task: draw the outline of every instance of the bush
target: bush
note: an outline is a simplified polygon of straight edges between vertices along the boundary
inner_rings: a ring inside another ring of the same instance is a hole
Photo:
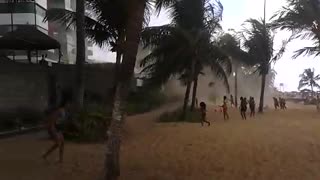
[[[128,115],[130,115],[142,113],[147,112],[159,107],[165,103],[167,99],[165,95],[159,90],[149,89],[151,90],[149,90],[142,89],[135,92],[131,92],[127,100],[128,103],[127,104],[126,111]]]
[[[159,116],[158,121],[163,123],[176,122],[184,122],[199,123],[201,120],[201,116],[200,112],[196,110],[197,111],[190,112],[192,111],[187,111],[186,115],[186,119],[185,120],[181,120],[182,110],[182,108],[180,108],[176,110],[171,112],[166,112],[160,115],[160,118]]]
[[[85,142],[94,142],[103,141],[105,137],[106,131],[109,126],[111,120],[110,113],[106,112],[106,108],[102,106],[94,105],[92,105],[87,107],[82,111],[76,115],[74,117],[74,121],[71,122],[66,124],[65,135],[66,139],[74,141]]]

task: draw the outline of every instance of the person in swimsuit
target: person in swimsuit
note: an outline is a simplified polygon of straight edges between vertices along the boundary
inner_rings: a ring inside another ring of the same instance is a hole
[[[51,139],[54,143],[46,152],[42,157],[45,159],[54,151],[57,149],[59,149],[59,161],[60,163],[63,162],[64,148],[64,137],[59,124],[58,125],[58,121],[60,118],[64,118],[66,109],[67,103],[63,103],[57,108],[53,108],[53,109],[48,111],[46,117],[47,124],[46,125],[47,130],[49,135]]]
[[[240,103],[240,109],[241,115],[243,120],[246,120],[246,116],[247,104],[246,98],[240,97],[240,101],[241,105]]]
[[[201,122],[202,127],[205,122],[206,124],[207,122],[208,126],[210,126],[210,122],[206,120],[206,104],[203,102],[201,102],[200,105],[201,120]]]
[[[253,97],[250,97],[249,103],[250,111],[250,117],[254,117],[255,115],[255,101]]]
[[[235,107],[234,99],[233,95],[230,95],[230,99],[231,107]]]
[[[228,110],[227,103],[227,98],[228,97],[224,96],[223,105],[221,106],[223,110],[224,120],[228,120],[229,118],[229,116],[227,110]]]

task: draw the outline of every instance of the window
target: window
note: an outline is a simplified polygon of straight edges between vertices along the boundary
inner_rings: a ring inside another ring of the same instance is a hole
[[[46,14],[46,13],[45,9],[44,9],[38,5],[36,5],[36,15],[37,13],[36,17],[37,25],[38,25],[45,29],[48,29],[48,23],[46,20],[44,23],[44,18]]]
[[[17,14],[13,14],[13,24],[24,25],[35,25],[35,14],[27,13],[19,13]]]
[[[14,13],[34,13],[35,11],[35,3],[31,2],[19,2],[21,3],[16,3],[14,6]]]
[[[43,8],[47,8],[47,0],[36,0],[36,3],[43,7]]]
[[[10,11],[10,7],[9,4],[5,3],[0,3],[0,13],[8,13],[12,12]]]
[[[10,25],[11,23],[11,14],[0,14],[0,25]]]

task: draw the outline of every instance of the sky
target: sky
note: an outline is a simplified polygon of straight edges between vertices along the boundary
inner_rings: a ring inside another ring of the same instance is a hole
[[[275,83],[275,87],[279,87],[281,83],[285,84],[283,90],[288,91],[296,91],[298,86],[299,80],[299,75],[307,68],[315,68],[316,74],[320,73],[320,62],[319,57],[315,57],[301,56],[296,59],[292,59],[293,52],[298,49],[307,46],[312,42],[299,40],[295,40],[289,44],[285,53],[282,58],[275,63],[274,68],[277,72]],[[221,24],[224,30],[233,29],[237,31],[241,31],[243,29],[242,25],[245,20],[251,18],[263,18],[263,0],[220,0],[224,7],[223,19]],[[266,12],[267,20],[278,11],[281,7],[285,5],[285,0],[267,0],[267,10]],[[167,12],[162,12],[159,16],[153,15],[150,21],[150,26],[156,26],[166,24],[170,22]],[[106,61],[114,61],[114,53],[106,53],[107,49],[103,49],[95,48],[94,57],[99,60]],[[290,32],[277,32],[275,39],[275,50],[279,49],[282,41],[290,36]]]

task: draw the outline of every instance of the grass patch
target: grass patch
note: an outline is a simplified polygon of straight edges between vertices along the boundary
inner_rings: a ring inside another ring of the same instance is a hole
[[[191,111],[187,111],[185,120],[182,120],[181,118],[182,112],[182,108],[180,108],[178,109],[170,112],[166,112],[160,115],[159,119],[158,117],[158,122],[164,123],[177,122],[184,122],[197,123],[201,122],[201,116],[200,112],[196,110],[192,112]]]

